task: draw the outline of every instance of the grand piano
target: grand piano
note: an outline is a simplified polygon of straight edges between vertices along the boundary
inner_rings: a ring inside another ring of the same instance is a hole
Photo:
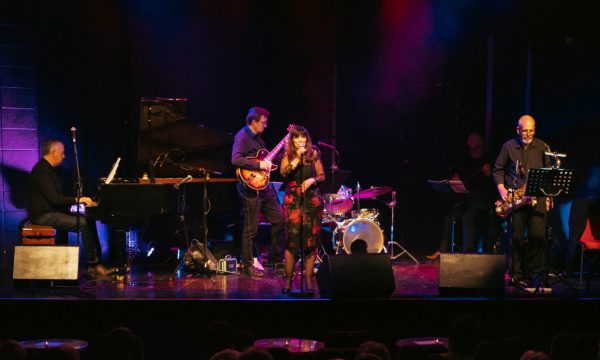
[[[117,268],[122,272],[126,272],[134,255],[126,242],[126,232],[132,227],[141,228],[140,238],[151,221],[170,227],[168,218],[186,219],[176,225],[185,229],[169,229],[185,235],[188,242],[192,237],[204,242],[206,237],[222,238],[239,205],[235,188],[237,181],[234,177],[226,177],[234,172],[229,160],[233,138],[231,134],[199,125],[187,118],[185,114],[186,99],[142,98],[140,106],[139,139],[136,153],[138,178],[113,181],[109,184],[101,183],[98,190],[98,205],[87,209],[86,216],[97,219],[109,225],[114,231],[115,256]],[[205,218],[203,208],[210,210]],[[207,202],[202,201],[206,190]]]

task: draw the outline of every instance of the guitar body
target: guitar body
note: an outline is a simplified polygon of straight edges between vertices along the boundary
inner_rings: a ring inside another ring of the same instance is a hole
[[[239,168],[236,169],[236,173],[238,180],[250,188],[256,190],[261,190],[265,189],[268,185],[270,177],[270,172],[275,170],[279,167],[273,164],[270,171],[260,170],[254,170]],[[262,149],[258,151],[256,156],[252,157],[247,157],[248,160],[259,162],[264,160],[269,154],[269,153],[266,149]]]

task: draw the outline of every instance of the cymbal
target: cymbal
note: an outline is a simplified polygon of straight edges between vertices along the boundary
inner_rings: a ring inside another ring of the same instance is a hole
[[[365,199],[366,198],[372,198],[377,197],[383,195],[392,191],[392,187],[388,186],[383,186],[379,187],[373,187],[366,189],[362,190],[358,193],[354,193],[353,196],[355,198]]]

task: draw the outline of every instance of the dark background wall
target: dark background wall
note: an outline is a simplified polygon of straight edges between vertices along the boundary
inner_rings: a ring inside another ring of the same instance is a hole
[[[534,1],[373,1],[350,5],[344,1],[106,1],[30,1],[12,12],[28,25],[27,49],[31,49],[31,69],[35,69],[36,98],[26,107],[35,108],[40,127],[37,140],[28,147],[34,149],[47,138],[59,138],[69,143],[71,125],[77,127],[80,161],[88,193],[93,193],[96,179],[106,174],[116,156],[124,157],[119,176],[138,176],[134,169],[140,97],[188,97],[187,116],[198,124],[232,134],[241,127],[248,107],[261,104],[272,112],[266,138],[271,147],[283,136],[288,123],[304,124],[314,139],[333,143],[332,119],[336,118],[335,137],[341,157],[340,168],[351,171],[347,186],[393,186],[402,205],[397,228],[408,249],[428,252],[438,241],[441,217],[448,204],[429,189],[425,180],[447,178],[449,162],[464,150],[465,135],[472,129],[484,130],[487,48],[493,37],[493,101],[490,152],[495,156],[501,143],[513,135],[517,118],[529,110],[538,121],[538,134],[556,150],[570,154],[563,166],[585,168],[598,159],[599,110],[596,105],[600,86],[598,6],[586,2]],[[4,185],[4,249],[12,248],[15,219],[23,214],[23,194],[15,201],[11,188]],[[10,110],[5,98],[12,90],[1,87],[3,127]],[[6,139],[3,143],[3,175],[12,169]],[[527,54],[531,54],[531,92],[526,91]],[[74,163],[69,155],[63,171],[69,175]],[[364,206],[377,207],[386,212],[382,204],[365,202]],[[325,166],[330,164],[329,152],[323,151]],[[6,215],[6,211],[16,208],[20,215]],[[387,212],[382,218],[386,228]],[[31,99],[26,93],[19,99]]]

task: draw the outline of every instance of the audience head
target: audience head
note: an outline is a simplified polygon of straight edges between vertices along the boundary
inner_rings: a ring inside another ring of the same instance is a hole
[[[355,356],[354,360],[382,360],[380,357],[375,354],[371,353],[363,353],[363,354],[356,356]]]
[[[218,352],[211,356],[209,360],[238,360],[241,354],[239,351],[232,349],[226,349]]]
[[[16,341],[12,340],[8,340],[3,343],[0,343],[0,359],[13,360],[22,360],[27,359],[27,353],[25,349],[21,344]]]
[[[366,241],[362,239],[356,239],[351,243],[350,248],[350,252],[353,254],[367,254],[368,245]]]
[[[126,327],[118,327],[113,329],[109,332],[107,345],[108,355],[111,359],[128,360],[139,359],[143,359],[143,352],[141,340],[129,329]]]
[[[528,350],[521,356],[520,360],[548,360],[550,359],[548,355],[545,352],[541,351],[537,352],[533,350]]]
[[[386,345],[375,341],[370,340],[361,344],[356,351],[355,360],[357,360],[360,358],[364,360],[371,360],[361,357],[364,355],[373,355],[377,356],[381,360],[390,360],[391,358],[390,353]]]
[[[267,350],[254,347],[247,347],[241,354],[238,360],[273,360],[273,358],[269,352]]]
[[[219,320],[213,322],[204,330],[203,337],[204,348],[206,352],[207,358],[222,350],[234,348],[235,333],[236,331],[232,325],[225,321]]]
[[[467,316],[456,318],[454,321],[451,328],[448,341],[449,352],[455,354],[474,356],[478,345],[483,339],[482,332],[482,328],[479,322],[475,318]]]

